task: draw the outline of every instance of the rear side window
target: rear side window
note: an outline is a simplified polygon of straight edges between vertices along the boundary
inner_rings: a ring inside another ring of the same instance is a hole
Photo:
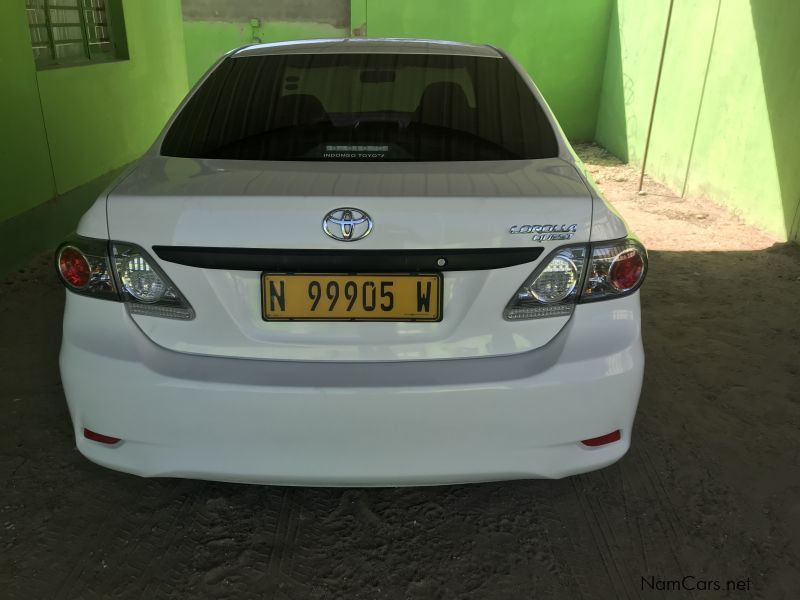
[[[413,54],[342,54],[275,55],[228,58],[211,74],[178,115],[163,141],[161,152],[166,156],[252,160],[393,161],[469,161],[550,158],[559,154],[555,134],[536,98],[506,58]]]

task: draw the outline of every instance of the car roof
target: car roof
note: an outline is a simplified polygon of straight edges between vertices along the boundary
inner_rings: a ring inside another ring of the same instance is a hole
[[[390,38],[334,38],[328,39],[303,40],[249,45],[235,50],[230,56],[242,57],[268,55],[338,53],[426,54],[476,56],[502,58],[501,52],[491,46],[438,40]]]

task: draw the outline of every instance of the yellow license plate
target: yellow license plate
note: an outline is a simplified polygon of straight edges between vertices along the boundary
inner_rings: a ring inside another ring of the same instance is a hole
[[[306,321],[326,320],[351,321],[440,321],[442,317],[442,276],[438,274],[360,274],[356,275],[340,274],[303,274],[263,273],[262,278],[262,293],[263,319],[270,321],[301,320]]]

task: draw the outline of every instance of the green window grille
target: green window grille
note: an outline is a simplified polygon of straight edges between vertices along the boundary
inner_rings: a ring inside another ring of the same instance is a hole
[[[26,0],[26,8],[35,60],[39,67],[60,66],[68,66],[76,63],[106,61],[122,58],[127,58],[124,46],[119,44],[118,36],[124,38],[124,30],[122,26],[121,2],[110,0]]]

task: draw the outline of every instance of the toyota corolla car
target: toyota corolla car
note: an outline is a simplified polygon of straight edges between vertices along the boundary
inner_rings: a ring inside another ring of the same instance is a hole
[[[511,57],[495,47],[435,41],[362,39],[309,41],[247,46],[226,54],[193,89],[150,150],[97,200],[56,254],[56,268],[67,290],[60,368],[79,450],[95,463],[134,474],[273,484],[334,485],[417,485],[525,478],[558,478],[603,467],[617,461],[628,449],[643,376],[639,291],[647,268],[646,252],[592,183],[531,79]]]

